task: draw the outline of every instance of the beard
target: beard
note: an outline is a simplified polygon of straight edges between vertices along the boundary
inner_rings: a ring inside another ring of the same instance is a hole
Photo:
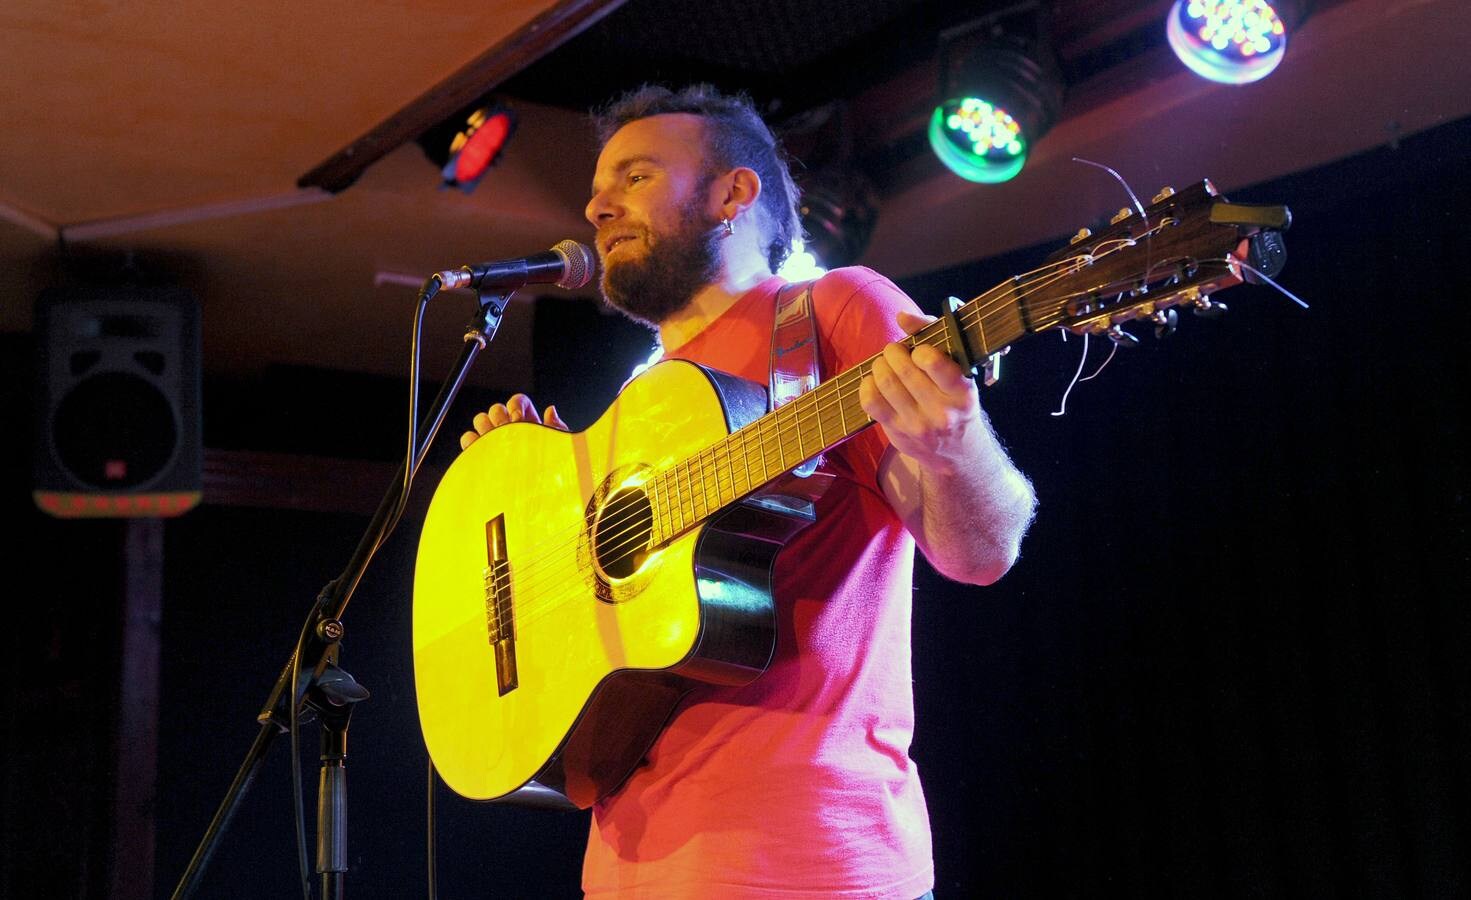
[[[718,243],[720,239],[718,228],[702,224],[699,203],[692,202],[681,209],[677,229],[668,235],[654,236],[647,228],[641,229],[646,248],[643,256],[603,264],[599,288],[606,303],[632,319],[653,328],[688,305],[696,292],[714,280],[719,270]]]

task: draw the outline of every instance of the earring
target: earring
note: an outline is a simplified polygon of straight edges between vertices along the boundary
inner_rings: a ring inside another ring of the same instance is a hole
[[[721,223],[723,225],[726,236],[731,236],[735,234],[734,224],[730,218],[722,218]]]

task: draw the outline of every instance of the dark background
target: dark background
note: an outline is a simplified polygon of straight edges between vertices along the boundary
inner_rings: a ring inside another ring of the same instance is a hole
[[[1471,206],[1471,122],[1457,122],[1351,160],[1232,194],[1232,200],[1289,203],[1295,215],[1282,282],[1313,305],[1307,312],[1265,287],[1243,286],[1223,295],[1234,311],[1220,322],[1186,318],[1174,339],[1145,343],[1072,392],[1065,417],[1051,416],[1077,364],[1080,343],[1045,335],[1018,346],[983,401],[1019,466],[1034,480],[1042,506],[1015,570],[991,589],[949,585],[921,565],[914,609],[918,731],[913,749],[930,797],[940,896],[1466,896],[1471,890],[1471,732],[1464,404],[1468,289],[1464,211]],[[5,635],[3,895],[101,897],[114,853],[109,818],[115,786],[139,775],[116,768],[122,523],[47,520],[29,502],[30,340],[4,336],[4,556],[10,573]],[[344,565],[367,517],[216,505],[165,524],[155,892],[167,896],[256,731],[254,718],[316,591]],[[409,601],[418,519],[433,484],[420,483],[410,515],[375,562],[348,611],[344,666],[375,693],[354,717],[350,750],[350,891],[366,898],[422,894],[425,762],[413,700]],[[206,381],[206,445],[390,461],[399,447],[403,384],[306,369],[278,370],[258,381]],[[440,789],[441,896],[574,896],[586,818],[469,803]],[[558,404],[573,427],[586,426],[649,346],[646,336],[576,300],[537,304],[536,398]],[[201,897],[291,897],[295,868],[287,742],[280,740],[218,850]],[[1040,261],[1048,246],[906,281],[923,306],[951,293],[968,297]],[[302,734],[309,805],[316,772],[314,726]],[[451,430],[494,396],[463,397]],[[445,433],[433,459],[452,456],[453,434]]]

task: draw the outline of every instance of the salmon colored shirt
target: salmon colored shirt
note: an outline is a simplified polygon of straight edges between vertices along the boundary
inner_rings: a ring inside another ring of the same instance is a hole
[[[913,540],[888,505],[877,483],[877,466],[888,444],[874,426],[827,454],[823,468],[838,476],[819,504],[819,521],[796,536],[776,560],[774,584],[779,638],[770,668],[748,687],[699,687],[687,698],[625,786],[595,807],[583,875],[583,890],[591,898],[769,898],[912,900],[933,888],[933,869],[928,815],[916,768],[908,753],[914,726],[910,645]],[[823,377],[828,379],[878,353],[886,343],[903,338],[895,313],[919,310],[894,284],[868,269],[848,267],[825,275],[813,289]],[[764,384],[768,381],[775,294],[783,282],[774,276],[747,293],[688,343],[669,354]]]

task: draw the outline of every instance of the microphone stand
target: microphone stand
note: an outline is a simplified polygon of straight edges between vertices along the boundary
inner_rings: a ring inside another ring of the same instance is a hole
[[[293,711],[307,706],[317,713],[322,723],[322,768],[319,782],[317,864],[323,900],[338,900],[343,896],[346,868],[346,738],[353,705],[367,698],[368,692],[337,665],[340,643],[345,633],[342,616],[386,530],[396,518],[404,494],[406,460],[398,469],[368,527],[342,574],[332,581],[319,593],[302,630],[302,637],[283,668],[257,718],[262,726],[172,895],[175,900],[191,897],[222,835],[259,770],[273,738],[289,729]],[[479,290],[477,314],[465,331],[463,351],[419,429],[426,436],[412,454],[414,471],[423,460],[478,353],[494,338],[513,289]],[[437,291],[435,278],[431,278],[420,295],[425,301]]]

